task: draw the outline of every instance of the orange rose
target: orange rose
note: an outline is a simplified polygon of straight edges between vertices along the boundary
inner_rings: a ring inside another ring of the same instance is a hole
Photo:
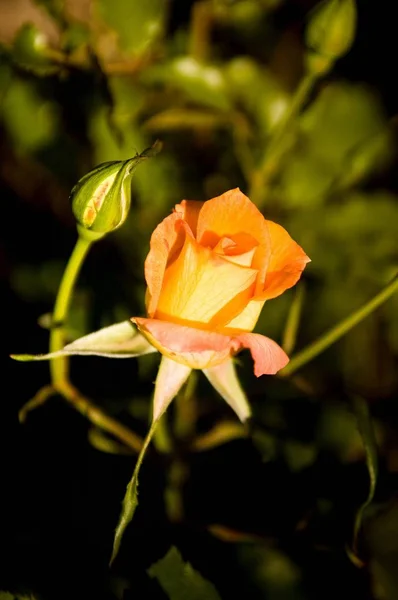
[[[175,207],[175,211],[158,225],[151,237],[150,250],[145,263],[145,275],[148,287],[146,302],[148,318],[132,318],[146,339],[165,356],[189,368],[209,370],[225,362],[242,348],[248,348],[254,360],[256,376],[275,373],[287,364],[289,358],[276,343],[263,335],[251,333],[266,300],[277,297],[297,282],[309,258],[282,227],[265,219],[252,202],[237,188],[205,202],[184,200]]]

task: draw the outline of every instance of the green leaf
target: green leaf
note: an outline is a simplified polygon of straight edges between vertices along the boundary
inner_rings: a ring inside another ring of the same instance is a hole
[[[151,577],[156,578],[165,592],[171,600],[222,600],[213,584],[206,580],[196,571],[192,567],[189,563],[184,562],[178,550],[173,546],[166,555],[148,569],[148,573]]]
[[[56,352],[40,355],[23,354],[10,356],[14,359],[21,361],[29,361],[48,360],[62,356],[75,355],[94,355],[112,358],[129,358],[158,351],[137,331],[137,330],[129,320],[109,326],[82,337],[67,345],[61,350]]]

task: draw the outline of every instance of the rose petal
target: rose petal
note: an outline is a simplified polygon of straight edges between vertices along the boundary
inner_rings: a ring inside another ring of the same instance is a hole
[[[163,356],[159,368],[155,385],[155,390],[153,404],[153,421],[159,419],[166,410],[172,400],[176,396],[187,379],[191,371],[189,367]]]
[[[183,201],[175,206],[175,211],[181,214],[182,219],[188,224],[194,236],[196,237],[197,224],[199,213],[204,203],[203,201],[181,200]]]
[[[241,312],[234,318],[232,320],[225,324],[225,327],[237,329],[250,332],[254,329],[260,314],[266,300],[260,300],[252,299],[247,305],[242,312]]]
[[[231,311],[224,316],[224,321],[229,320],[244,308],[252,295],[254,282],[257,276],[257,271],[253,269],[242,267],[222,258],[209,249],[199,245],[191,235],[187,234],[184,245],[177,259],[166,269],[156,311],[154,317],[168,321],[183,320],[204,323],[209,323],[213,317],[234,300],[236,301],[231,307]]]
[[[284,351],[272,340],[259,334],[245,333],[237,335],[227,330],[223,333],[202,330],[164,321],[136,317],[131,319],[150,343],[166,356],[193,369],[208,369],[224,362],[241,349],[248,348],[252,355],[255,365],[254,371],[256,376],[264,374],[274,374],[285,366],[289,360]]]
[[[154,319],[140,318],[132,318],[140,331],[157,350],[169,358],[195,369],[203,369],[219,364],[230,357],[234,350],[239,348],[239,344],[235,344],[232,337],[211,331],[207,331],[170,322]]]
[[[250,350],[254,363],[254,372],[257,377],[266,374],[275,374],[281,369],[285,367],[289,361],[289,358],[279,345],[271,339],[259,334],[253,333],[245,333],[234,338],[241,346]]]
[[[197,225],[197,241],[206,246],[215,247],[220,238],[249,233],[259,244],[254,255],[251,267],[259,270],[258,281],[264,282],[270,254],[270,236],[266,221],[261,213],[248,197],[237,188],[205,202],[200,212]]]
[[[146,303],[148,315],[152,316],[155,312],[162,287],[164,275],[170,254],[179,250],[183,245],[185,238],[185,229],[179,226],[182,222],[180,213],[175,212],[164,219],[156,228],[151,236],[150,245],[150,250],[145,261],[145,278],[148,286]]]
[[[263,288],[260,292],[256,291],[256,296],[264,300],[274,298],[280,295],[287,289],[295,285],[299,279],[306,265],[310,260],[301,247],[294,241],[283,227],[271,221],[266,221],[268,226],[271,238],[271,255]]]

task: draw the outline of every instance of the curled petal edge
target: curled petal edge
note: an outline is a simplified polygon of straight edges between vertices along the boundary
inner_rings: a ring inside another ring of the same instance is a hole
[[[192,369],[209,369],[224,362],[241,350],[245,348],[250,350],[254,363],[254,372],[257,377],[266,374],[274,374],[287,365],[289,358],[279,345],[268,337],[258,334],[225,329],[222,332],[203,330],[162,320],[136,317],[131,319],[137,326],[140,331],[155,348],[165,356]]]

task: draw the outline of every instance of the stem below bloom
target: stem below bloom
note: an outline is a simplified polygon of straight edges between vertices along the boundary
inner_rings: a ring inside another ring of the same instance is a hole
[[[58,292],[54,308],[49,348],[50,352],[55,352],[62,349],[65,344],[65,320],[67,316],[72,294],[77,278],[87,254],[93,242],[80,236],[79,237],[64,272],[63,277]],[[61,357],[52,360],[50,363],[50,369],[53,387],[57,388],[68,380],[68,357]]]

